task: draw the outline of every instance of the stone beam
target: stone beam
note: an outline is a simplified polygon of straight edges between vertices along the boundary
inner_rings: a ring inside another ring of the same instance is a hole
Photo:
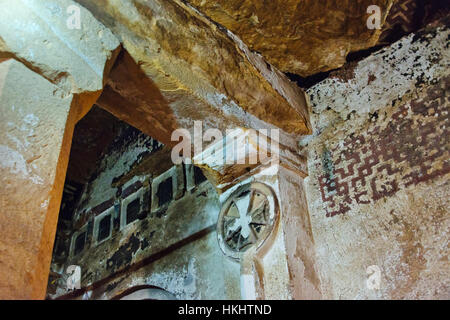
[[[377,43],[381,30],[367,28],[367,21],[371,14],[367,12],[370,5],[376,5],[380,10],[380,27],[384,22],[394,0],[364,0],[360,1],[348,0],[273,0],[269,1],[251,0],[186,0],[200,11],[238,36],[247,44],[252,51],[260,52],[267,61],[283,71],[307,76],[341,67],[346,61],[346,57],[349,52],[370,48]]]
[[[113,69],[105,91],[98,104],[115,115],[166,144],[171,144],[170,133],[177,128],[192,129],[194,120],[202,120],[206,128],[220,129],[240,127],[247,128],[279,128],[289,134],[300,135],[310,133],[307,102],[304,93],[275,68],[267,63],[258,55],[252,52],[233,34],[212,22],[190,6],[179,0],[156,0],[152,1],[134,0],[117,1],[111,0],[77,0],[86,7],[120,39],[126,52],[121,56]]]

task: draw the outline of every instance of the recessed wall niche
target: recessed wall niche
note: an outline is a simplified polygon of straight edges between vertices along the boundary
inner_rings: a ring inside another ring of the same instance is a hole
[[[140,187],[137,191],[129,195],[124,199],[122,199],[120,217],[120,228],[122,229],[129,225],[133,224],[141,218],[141,214],[143,210],[144,199],[144,195],[147,194],[148,188]]]
[[[72,257],[79,255],[87,246],[87,229],[88,225],[86,223],[83,227],[73,233],[71,241],[70,254],[71,258]]]
[[[95,217],[94,224],[94,238],[97,245],[111,238],[112,234],[113,226],[114,210],[114,206],[113,206],[102,213]]]
[[[151,211],[155,212],[163,208],[169,204],[172,200],[176,200],[182,197],[184,193],[184,180],[183,165],[176,165],[157,177],[152,181],[152,192]]]

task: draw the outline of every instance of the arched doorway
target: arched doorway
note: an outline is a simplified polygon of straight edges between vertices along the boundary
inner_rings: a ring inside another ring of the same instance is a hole
[[[177,300],[177,298],[171,293],[159,287],[150,285],[142,285],[140,286],[135,286],[126,290],[122,293],[111,299],[113,300]]]

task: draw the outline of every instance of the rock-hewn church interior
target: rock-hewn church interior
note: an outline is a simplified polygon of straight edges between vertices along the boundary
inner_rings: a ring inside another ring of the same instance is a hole
[[[449,248],[450,150],[449,130],[450,50],[450,2],[435,0],[270,0],[0,0],[0,300],[446,300],[450,298]]]

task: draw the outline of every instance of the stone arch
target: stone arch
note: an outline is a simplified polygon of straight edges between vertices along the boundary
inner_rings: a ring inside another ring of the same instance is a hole
[[[129,288],[121,293],[112,298],[111,300],[175,300],[177,299],[175,295],[164,289],[156,286],[150,285],[140,285]]]

